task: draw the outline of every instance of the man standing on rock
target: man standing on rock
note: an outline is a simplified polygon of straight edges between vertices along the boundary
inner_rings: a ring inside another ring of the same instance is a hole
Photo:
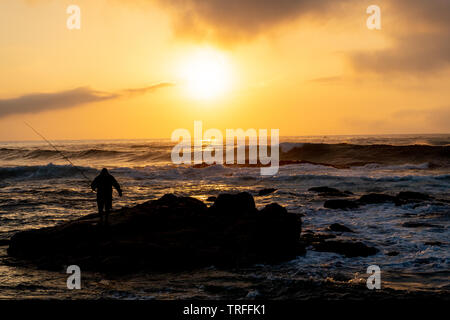
[[[122,196],[122,191],[119,184],[113,176],[109,174],[108,170],[105,168],[103,168],[98,176],[94,180],[91,185],[92,190],[97,191],[97,202],[100,218],[100,224],[103,224],[103,208],[105,208],[105,226],[108,221],[108,216],[112,208],[112,186],[116,189],[120,197]]]

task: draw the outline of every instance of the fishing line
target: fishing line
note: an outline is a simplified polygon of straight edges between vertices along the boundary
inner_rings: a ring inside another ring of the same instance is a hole
[[[30,128],[39,136],[45,141],[56,151],[78,171],[86,180],[90,188],[91,182],[89,181],[91,181],[80,168],[75,165],[74,164],[66,155],[56,148],[56,146],[54,145],[41,134],[36,130],[29,124],[27,122],[23,122]]]

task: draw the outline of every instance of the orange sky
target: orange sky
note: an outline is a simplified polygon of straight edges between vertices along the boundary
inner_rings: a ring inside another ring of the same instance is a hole
[[[366,26],[366,8],[378,1],[351,0],[339,2],[334,1],[290,0],[271,1],[263,0],[196,1],[120,0],[59,0],[1,0],[0,8],[0,140],[36,139],[35,135],[22,122],[27,121],[51,139],[105,139],[168,138],[177,127],[192,130],[194,120],[202,120],[205,128],[255,128],[280,129],[281,136],[342,134],[441,133],[450,133],[450,36],[450,5],[449,1],[379,0],[382,14],[382,30],[369,30]],[[81,30],[68,30],[66,9],[71,3],[81,7]]]

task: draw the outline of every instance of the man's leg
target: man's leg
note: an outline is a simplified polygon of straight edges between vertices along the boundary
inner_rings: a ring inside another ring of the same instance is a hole
[[[108,222],[108,216],[110,212],[112,209],[112,199],[105,199],[105,224],[109,223]]]
[[[103,200],[103,199],[98,198],[97,201],[98,208],[100,219],[100,224],[103,224],[103,208],[105,204]]]

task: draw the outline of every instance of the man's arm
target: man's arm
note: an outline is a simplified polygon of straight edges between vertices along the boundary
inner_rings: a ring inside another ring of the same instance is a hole
[[[110,176],[112,177],[112,184],[119,194],[120,198],[122,195],[122,191],[120,186],[114,177]]]
[[[98,186],[98,178],[96,177],[91,184],[91,187],[94,192],[97,188]]]

